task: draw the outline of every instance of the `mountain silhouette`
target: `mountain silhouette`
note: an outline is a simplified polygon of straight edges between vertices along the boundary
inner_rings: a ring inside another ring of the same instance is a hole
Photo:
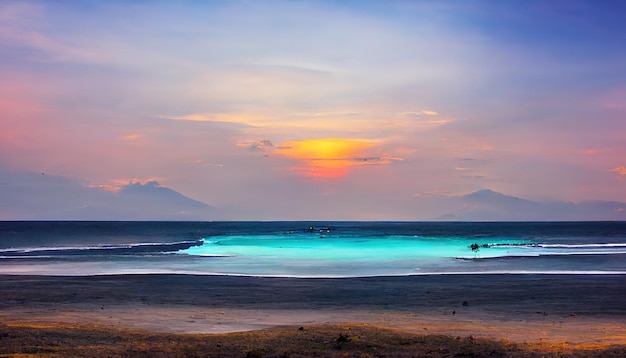
[[[145,183],[131,182],[115,191],[108,190],[98,187],[91,187],[66,177],[38,173],[1,171],[4,183],[0,191],[0,220],[130,220],[174,220],[199,221],[212,220],[218,211],[211,206],[183,195],[154,181]]]
[[[621,221],[626,220],[626,203],[610,201],[588,201],[576,203],[559,201],[549,202],[538,202],[503,194],[486,188],[466,195],[440,198],[439,206],[448,210],[435,218],[436,220],[451,221]]]

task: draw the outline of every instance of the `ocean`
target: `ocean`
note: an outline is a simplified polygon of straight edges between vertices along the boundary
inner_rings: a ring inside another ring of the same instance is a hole
[[[626,222],[300,222],[0,222],[0,274],[82,276],[94,275],[159,273],[283,277],[356,277],[461,274],[601,274],[626,275]]]

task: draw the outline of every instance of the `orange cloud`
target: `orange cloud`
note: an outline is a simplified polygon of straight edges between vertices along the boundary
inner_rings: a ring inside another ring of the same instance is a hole
[[[453,194],[448,190],[434,190],[430,191],[427,191],[423,193],[424,195],[439,196],[453,196]]]
[[[618,173],[622,175],[626,175],[626,167],[622,166],[618,167],[615,168],[611,170]]]
[[[585,149],[578,151],[582,154],[587,155],[596,155],[600,154],[605,151],[601,149]]]
[[[88,185],[89,188],[93,188],[102,190],[106,191],[115,192],[119,192],[121,189],[121,187],[119,186],[103,184],[104,185]]]
[[[158,182],[164,182],[166,179],[162,177],[149,177],[147,178],[124,178],[114,179],[110,181],[114,184],[112,186],[122,187],[131,184],[139,183],[143,185],[147,184],[146,183],[155,181]]]
[[[379,156],[370,155],[369,151],[377,144],[378,141],[358,139],[336,138],[324,138],[320,139],[312,139],[297,141],[292,141],[281,144],[276,151],[281,155],[298,160],[302,164],[289,168],[294,171],[306,177],[322,179],[330,179],[343,177],[349,172],[349,168],[356,166],[379,164],[386,164],[396,160],[400,160],[400,158],[393,158],[387,155]]]
[[[120,137],[121,140],[128,141],[132,141],[140,138],[142,136],[138,134],[128,134],[130,135],[125,135]]]
[[[124,187],[129,185],[138,183],[144,185],[150,182],[155,182],[164,181],[164,178],[160,177],[151,177],[149,178],[126,178],[114,179],[110,180],[110,184],[92,184],[86,185],[86,187],[112,192],[119,192]]]

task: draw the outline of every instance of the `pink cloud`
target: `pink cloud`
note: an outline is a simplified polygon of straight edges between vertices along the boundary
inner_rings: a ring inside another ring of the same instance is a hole
[[[621,175],[626,175],[626,167],[622,166],[620,166],[613,169],[611,170],[615,172],[616,172]]]

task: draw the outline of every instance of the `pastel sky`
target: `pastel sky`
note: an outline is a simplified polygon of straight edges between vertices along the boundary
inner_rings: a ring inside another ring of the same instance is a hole
[[[462,195],[486,188],[511,195],[542,201],[626,200],[626,2],[617,1],[274,1],[10,1],[0,1],[0,166],[4,171],[45,173],[65,177],[90,187],[113,191],[128,183],[156,181],[187,196],[217,207],[227,219],[401,219],[432,196]]]

